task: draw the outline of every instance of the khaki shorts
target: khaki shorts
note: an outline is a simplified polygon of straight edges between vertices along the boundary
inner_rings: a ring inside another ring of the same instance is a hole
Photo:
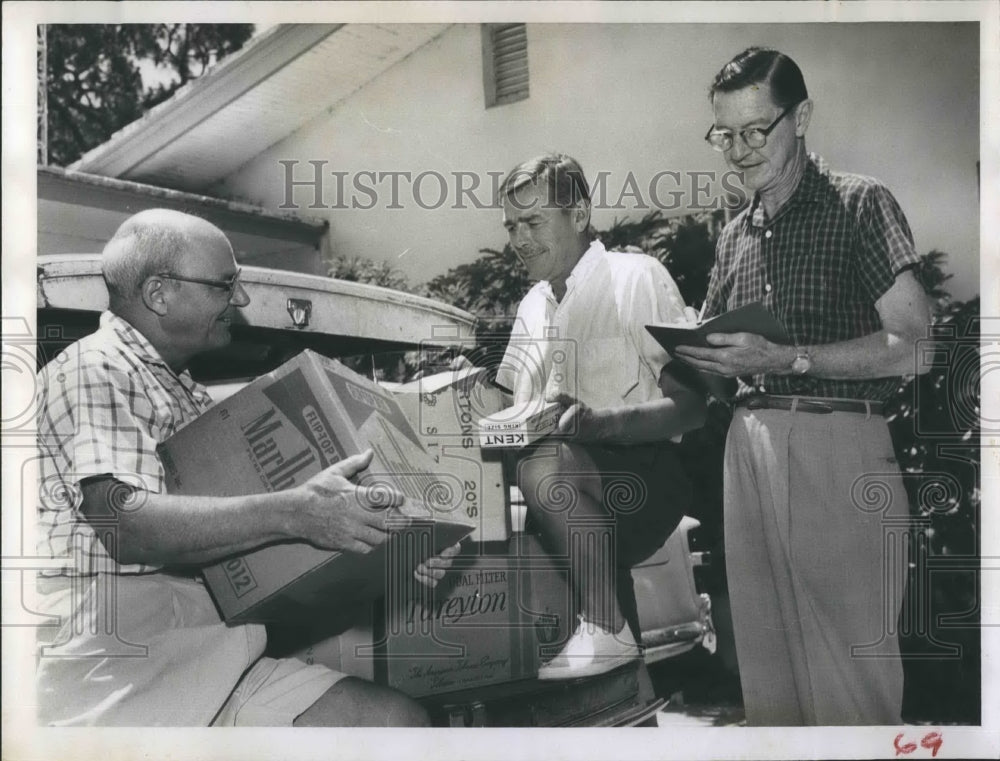
[[[243,676],[213,721],[211,726],[292,726],[294,720],[309,708],[331,687],[347,675],[329,669],[318,664],[310,665],[294,658],[278,659],[263,657],[258,660]]]

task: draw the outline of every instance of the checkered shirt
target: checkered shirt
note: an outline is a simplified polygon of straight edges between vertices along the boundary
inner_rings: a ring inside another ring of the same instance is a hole
[[[208,392],[187,373],[175,374],[145,337],[123,319],[107,311],[101,317],[99,330],[68,347],[39,372],[38,427],[39,466],[38,535],[39,555],[64,560],[63,575],[92,574],[101,571],[136,573],[156,571],[154,566],[116,564],[107,553],[97,534],[113,539],[116,525],[115,515],[87,520],[78,512],[82,502],[81,482],[88,477],[107,475],[148,492],[160,493],[164,488],[164,474],[155,446],[212,405]],[[141,509],[141,502],[123,505],[121,509]]]
[[[862,337],[883,329],[874,303],[893,285],[896,275],[920,262],[906,218],[891,192],[876,179],[852,174],[830,172],[820,157],[811,153],[802,179],[794,194],[773,219],[767,219],[758,197],[723,230],[716,247],[716,260],[707,295],[707,318],[758,300],[783,322],[794,345],[810,347]],[[898,386],[899,377],[858,380],[835,380],[810,376],[760,374],[740,379],[737,400],[759,393],[886,401]]]

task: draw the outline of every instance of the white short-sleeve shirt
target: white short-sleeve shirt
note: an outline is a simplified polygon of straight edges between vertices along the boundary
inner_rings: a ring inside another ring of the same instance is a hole
[[[666,268],[656,258],[640,253],[607,252],[600,241],[594,241],[578,262],[567,281],[567,291],[561,302],[556,300],[548,281],[537,282],[521,301],[506,353],[497,374],[497,383],[513,392],[516,405],[556,392],[565,392],[594,408],[615,407],[642,403],[662,396],[657,380],[669,356],[644,328],[647,323],[683,321],[684,301]]]

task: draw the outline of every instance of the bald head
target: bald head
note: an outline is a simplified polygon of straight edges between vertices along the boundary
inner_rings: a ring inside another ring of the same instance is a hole
[[[140,297],[141,286],[146,279],[154,274],[176,272],[182,267],[185,257],[196,255],[200,243],[223,241],[230,245],[221,229],[203,219],[186,213],[165,209],[150,209],[138,213],[124,221],[104,248],[102,258],[102,270],[108,289],[111,309],[115,310]]]

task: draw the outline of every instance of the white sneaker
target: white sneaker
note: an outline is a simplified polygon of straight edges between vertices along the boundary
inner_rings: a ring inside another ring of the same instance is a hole
[[[554,680],[578,678],[606,673],[641,657],[641,653],[627,624],[616,635],[595,624],[587,622],[583,615],[578,615],[579,623],[574,633],[560,653],[549,662],[542,665],[539,670],[538,680]]]

